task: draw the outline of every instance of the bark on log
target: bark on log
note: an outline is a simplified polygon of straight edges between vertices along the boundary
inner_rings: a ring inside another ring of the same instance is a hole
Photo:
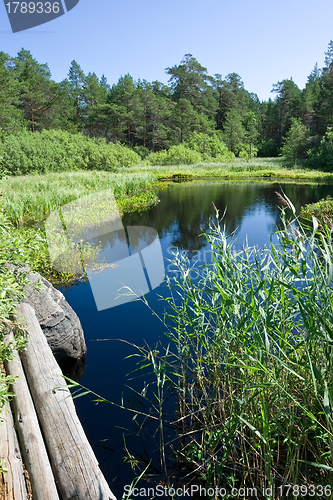
[[[8,374],[17,377],[16,383],[12,385],[12,391],[15,395],[12,401],[12,405],[15,423],[19,438],[25,466],[28,472],[32,487],[33,495],[33,500],[59,500],[57,489],[37,417],[36,412],[19,355],[15,351],[15,357],[6,364],[6,370]],[[13,339],[13,334],[10,334],[5,336],[8,342]]]
[[[75,408],[70,392],[61,376],[61,371],[54,357],[37,320],[34,310],[27,304],[21,304],[18,308],[19,315],[26,320],[29,333],[29,341],[27,347],[21,351],[21,358],[42,429],[56,483],[62,500],[116,500],[98,466],[97,460],[86,437],[76,413]]]
[[[0,419],[0,463],[4,460],[2,467],[8,471],[2,476],[6,489],[6,494],[5,498],[9,500],[28,500],[28,495],[25,480],[21,455],[17,437],[14,427],[13,418],[9,404],[7,403],[3,409]]]

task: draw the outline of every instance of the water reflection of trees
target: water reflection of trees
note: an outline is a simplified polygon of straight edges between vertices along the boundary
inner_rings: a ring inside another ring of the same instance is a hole
[[[244,217],[250,213],[258,204],[265,207],[266,213],[270,215],[273,221],[271,227],[273,232],[280,224],[280,212],[275,191],[283,191],[293,203],[298,213],[302,205],[317,201],[331,192],[331,186],[325,185],[304,185],[252,182],[220,182],[205,181],[172,185],[158,193],[161,201],[158,205],[141,214],[136,213],[124,216],[123,221],[124,225],[141,225],[153,227],[159,234],[161,238],[169,236],[171,245],[187,249],[190,254],[203,248],[206,243],[205,237],[197,238],[201,234],[207,230],[210,218],[215,216],[212,201],[220,211],[221,215],[227,207],[225,222],[229,234],[242,224]]]

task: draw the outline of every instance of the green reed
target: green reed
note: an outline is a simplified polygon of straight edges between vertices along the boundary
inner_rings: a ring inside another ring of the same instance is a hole
[[[272,486],[273,498],[285,498],[281,492],[286,485],[331,485],[333,477],[333,363],[332,230],[328,226],[318,234],[318,223],[314,218],[312,232],[297,224],[295,210],[289,199],[280,197],[280,201],[293,213],[294,219],[290,223],[286,217],[286,207],[281,211],[283,230],[277,233],[278,243],[261,249],[246,246],[239,250],[235,250],[235,242],[221,227],[219,217],[211,226],[207,238],[211,245],[213,262],[200,268],[200,280],[192,280],[188,262],[178,252],[174,260],[177,270],[177,278],[168,278],[170,293],[166,300],[169,310],[167,314],[168,336],[174,346],[160,361],[168,366],[167,377],[177,395],[177,415],[174,422],[178,435],[177,446],[173,445],[179,465],[187,468],[187,473],[179,480],[188,485],[195,480],[209,487],[256,487],[259,497],[272,498],[264,493],[264,488]],[[152,367],[159,387],[160,377],[155,358]],[[152,358],[151,350],[147,355],[142,351],[145,367]],[[289,498],[297,497],[297,490],[290,490]]]

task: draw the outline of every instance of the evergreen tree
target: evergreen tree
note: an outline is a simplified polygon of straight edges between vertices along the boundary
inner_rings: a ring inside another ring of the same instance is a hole
[[[34,59],[29,51],[21,49],[15,59],[14,68],[14,73],[15,77],[19,83],[19,88],[20,102],[19,107],[23,112],[24,117],[28,123],[28,129],[34,132],[43,128],[51,126],[48,112],[57,100],[59,96],[58,91],[58,86],[55,82],[51,80],[51,74],[47,64],[40,64]]]
[[[0,51],[0,83],[1,81],[0,90],[0,138],[7,134],[15,132],[19,130],[23,127],[23,120],[22,111],[18,110],[19,102],[19,83],[15,78],[13,73],[14,61],[6,54]]]
[[[320,101],[321,85],[321,78],[317,63],[309,76],[307,82],[306,86],[302,94],[302,112],[303,122],[307,127],[307,128],[311,129],[313,134],[318,134],[319,116],[319,112],[318,105]]]
[[[83,101],[83,96],[82,94],[85,80],[85,76],[79,64],[74,60],[73,60],[70,67],[67,80],[69,83],[69,95],[72,102],[72,106],[74,110],[73,117],[73,121],[74,125],[77,130],[81,130],[83,126],[83,110],[84,106]]]
[[[139,126],[137,130],[137,143],[148,148],[153,152],[168,147],[171,129],[170,119],[175,104],[170,100],[170,89],[161,83],[157,81],[150,83],[145,80],[139,81],[137,85],[139,100]]]
[[[279,110],[278,132],[277,141],[278,148],[281,146],[282,139],[286,132],[290,127],[292,117],[299,118],[301,114],[302,98],[302,92],[291,78],[290,80],[284,80],[273,85],[273,91],[278,94],[276,100]]]
[[[253,148],[253,147],[256,143],[259,135],[258,128],[258,122],[256,114],[252,111],[248,111],[245,115],[243,121],[243,125],[245,129],[244,138],[245,143],[249,145],[249,153],[251,156]]]
[[[190,53],[185,55],[179,66],[174,66],[170,68],[166,68],[166,72],[170,75],[169,83],[173,92],[173,98],[177,103],[182,99],[188,100],[194,110],[201,114],[206,114],[210,119],[214,119],[216,104],[212,85],[213,79],[207,73],[207,69],[200,64]]]
[[[181,143],[187,140],[191,134],[191,133],[195,131],[203,133],[213,133],[213,129],[214,125],[205,114],[197,112],[188,99],[181,98],[177,103],[173,110],[171,119],[174,129],[174,137],[176,141]]]
[[[84,127],[89,131],[89,135],[94,136],[105,136],[106,134],[108,117],[107,114],[108,108],[107,104],[108,92],[108,86],[105,77],[101,82],[95,73],[90,73],[85,77],[82,89],[82,97],[83,107],[82,112]]]
[[[127,143],[129,145],[134,145],[136,133],[139,125],[140,106],[139,101],[139,92],[131,76],[128,73],[127,75],[120,77],[117,84],[112,86],[109,96],[109,101],[114,117],[113,121],[115,126],[114,127],[115,138]]]
[[[224,125],[223,136],[224,141],[227,146],[229,150],[236,154],[238,154],[242,143],[245,136],[245,130],[242,121],[242,117],[240,113],[236,108],[232,108],[227,115]]]

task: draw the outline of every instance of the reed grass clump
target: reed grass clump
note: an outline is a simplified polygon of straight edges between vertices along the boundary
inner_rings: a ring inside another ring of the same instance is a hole
[[[157,377],[157,387],[162,388],[166,379],[177,396],[177,416],[174,422],[178,436],[177,447],[173,442],[173,452],[187,473],[178,479],[186,485],[198,480],[208,487],[241,487],[256,488],[260,498],[286,498],[286,485],[292,485],[288,498],[297,498],[296,485],[331,485],[333,478],[333,364],[332,229],[328,226],[317,234],[318,224],[314,217],[311,235],[297,223],[294,207],[286,197],[281,197],[283,230],[277,233],[279,243],[260,249],[245,246],[242,250],[235,250],[235,241],[227,236],[218,219],[212,223],[207,237],[212,249],[213,263],[200,268],[200,279],[193,282],[187,261],[178,252],[174,261],[178,269],[177,278],[168,280],[169,288],[167,322],[171,347],[165,357],[150,350],[144,360],[145,366],[150,362]],[[286,209],[292,210],[295,218],[291,223],[286,219]],[[164,449],[161,457],[168,455],[166,441],[162,440]],[[264,494],[268,486],[272,486],[273,496]],[[159,391],[155,398],[161,399]]]

